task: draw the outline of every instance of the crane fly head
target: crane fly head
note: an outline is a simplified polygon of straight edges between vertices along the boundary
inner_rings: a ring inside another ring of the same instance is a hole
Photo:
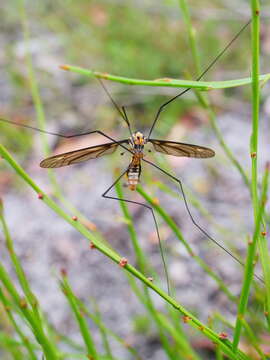
[[[132,138],[130,138],[130,144],[133,150],[135,150],[135,152],[142,152],[145,144],[147,142],[144,136],[141,132],[138,131],[132,134]]]

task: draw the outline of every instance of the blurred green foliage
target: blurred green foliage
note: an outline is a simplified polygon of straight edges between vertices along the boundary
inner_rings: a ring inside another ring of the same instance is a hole
[[[31,40],[37,40],[37,44],[33,45],[43,47],[47,41],[51,41],[53,46],[48,48],[48,57],[56,55],[63,62],[114,74],[147,79],[167,77],[182,78],[196,78],[190,50],[187,45],[187,36],[184,23],[176,1],[157,2],[153,1],[142,2],[138,1],[89,1],[81,0],[75,1],[65,0],[37,2],[30,0],[26,2],[30,28]],[[211,4],[211,16],[206,19],[205,12],[207,5],[194,2],[192,11],[196,15],[193,20],[200,46],[200,57],[205,68],[240,28],[242,24],[229,17],[223,21],[219,21],[219,12],[224,10],[221,0],[216,2]],[[9,77],[12,88],[12,102],[15,108],[25,105],[29,99],[25,72],[20,67],[15,55],[15,49],[20,43],[22,35],[19,13],[16,2],[7,2],[0,16],[3,30],[8,32],[7,36],[16,40],[5,44]],[[239,77],[249,75],[247,49],[248,31],[241,35],[238,44],[231,47],[224,56],[207,75],[206,79],[217,80],[233,78],[236,72]],[[142,93],[132,110],[131,119],[136,119],[136,128],[149,127],[158,108],[167,98],[162,95],[168,93],[163,89]],[[177,122],[186,110],[197,101],[194,97],[187,94],[167,108],[157,129],[157,134],[165,135],[173,123]],[[48,68],[49,77],[45,75],[46,71],[34,59],[34,65],[39,78],[43,80],[43,86],[55,88],[54,79],[49,72],[53,69]],[[140,89],[124,86],[119,91],[119,97],[123,95],[132,97]],[[82,77],[78,83],[78,78],[72,81],[77,86],[83,86],[91,80]],[[38,53],[38,47],[32,51]],[[238,50],[241,43],[241,51]]]

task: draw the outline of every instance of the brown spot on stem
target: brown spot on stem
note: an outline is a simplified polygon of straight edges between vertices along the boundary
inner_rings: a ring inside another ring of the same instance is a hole
[[[106,79],[109,79],[109,73],[106,73],[94,72],[94,74],[97,78],[98,77]]]
[[[27,303],[25,298],[21,298],[19,303],[20,307],[24,309],[27,308]]]
[[[186,316],[182,316],[184,317],[182,318],[184,323],[188,323],[191,319],[189,316],[185,315]]]
[[[256,152],[252,152],[250,156],[252,157],[250,158],[256,158],[257,154]]]
[[[92,242],[90,242],[90,249],[95,249],[96,247],[94,243]]]
[[[42,193],[38,193],[38,199],[43,199],[43,194]]]
[[[70,70],[70,66],[68,65],[60,65],[59,68],[63,70],[67,70],[66,71]]]
[[[72,216],[72,220],[75,221],[79,220],[78,219],[78,217],[76,216]]]
[[[67,277],[67,272],[65,268],[61,268],[60,273],[62,277]]]
[[[125,267],[127,265],[128,261],[126,258],[122,258],[119,262],[120,267]]]
[[[222,332],[219,334],[219,338],[223,340],[227,339],[228,338],[228,334],[224,332]]]
[[[267,232],[266,231],[262,231],[261,234],[262,236],[266,236],[267,234]]]
[[[153,277],[148,277],[148,280],[152,282],[153,282]]]

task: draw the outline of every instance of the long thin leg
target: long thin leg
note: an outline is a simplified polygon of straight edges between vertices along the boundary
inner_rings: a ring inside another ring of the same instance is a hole
[[[204,235],[218,246],[234,259],[237,262],[242,266],[244,267],[245,266],[243,262],[241,261],[234,255],[216,240],[203,229],[195,220],[191,212],[184,192],[181,180],[164,170],[152,162],[148,160],[144,159],[141,159],[145,162],[159,170],[168,176],[172,179],[176,181],[179,185],[186,209],[190,217],[192,222]],[[255,274],[255,277],[263,283],[264,283],[264,280],[260,277]]]
[[[200,75],[200,76],[196,78],[196,81],[199,81],[212,67],[227,50],[231,45],[240,35],[246,28],[251,22],[251,18],[238,32],[233,38],[225,47],[213,60],[207,67]],[[165,107],[175,100],[180,97],[191,89],[192,88],[187,88],[179,93],[179,94],[173,97],[166,102],[162,104],[158,110],[151,127],[148,135],[147,138],[150,138],[161,112],[163,111]]]
[[[168,295],[169,294],[170,296],[170,286],[168,273],[165,258],[163,249],[160,236],[156,218],[153,210],[151,206],[135,201],[106,195],[108,194],[108,193],[125,174],[126,174],[127,170],[125,170],[113,183],[102,195],[102,197],[109,199],[111,199],[125,202],[140,205],[150,210],[154,221],[156,231],[158,238],[159,246],[162,260],[165,274],[166,278]]]
[[[114,100],[103,82],[100,78],[97,78],[97,79],[101,85],[104,90],[111,101],[115,108],[126,123],[128,127],[131,137],[132,135],[131,127],[125,109],[124,105],[123,107],[122,105],[121,110],[120,108],[117,104],[115,100]]]
[[[126,111],[125,106],[122,106],[122,110],[126,120],[126,122],[128,126],[129,132],[132,139],[132,132],[130,123],[128,118],[127,115]]]
[[[37,128],[33,127],[29,125],[23,124],[18,123],[13,121],[0,118],[0,121],[12,124],[18,126],[33,130],[50,135],[58,136],[59,137],[68,139],[71,138],[97,133],[101,135],[115,143],[116,143],[124,149],[128,151],[132,154],[133,154],[131,150],[127,147],[121,143],[111,137],[103,132],[99,130],[89,131],[84,132],[76,134],[68,135],[66,135],[59,133],[52,132]]]

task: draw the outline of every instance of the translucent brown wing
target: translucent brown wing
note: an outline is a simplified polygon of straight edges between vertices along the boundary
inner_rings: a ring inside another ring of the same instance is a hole
[[[151,139],[147,140],[152,143],[156,151],[169,155],[178,156],[188,157],[201,158],[207,158],[215,156],[215,152],[211,149],[201,146],[189,144],[170,141]]]
[[[113,153],[117,148],[120,143],[128,143],[128,140],[122,140],[117,143],[113,142],[108,143],[90,147],[72,151],[64,153],[49,157],[40,162],[40,166],[43,168],[55,168],[70,165],[97,158],[101,156]]]

